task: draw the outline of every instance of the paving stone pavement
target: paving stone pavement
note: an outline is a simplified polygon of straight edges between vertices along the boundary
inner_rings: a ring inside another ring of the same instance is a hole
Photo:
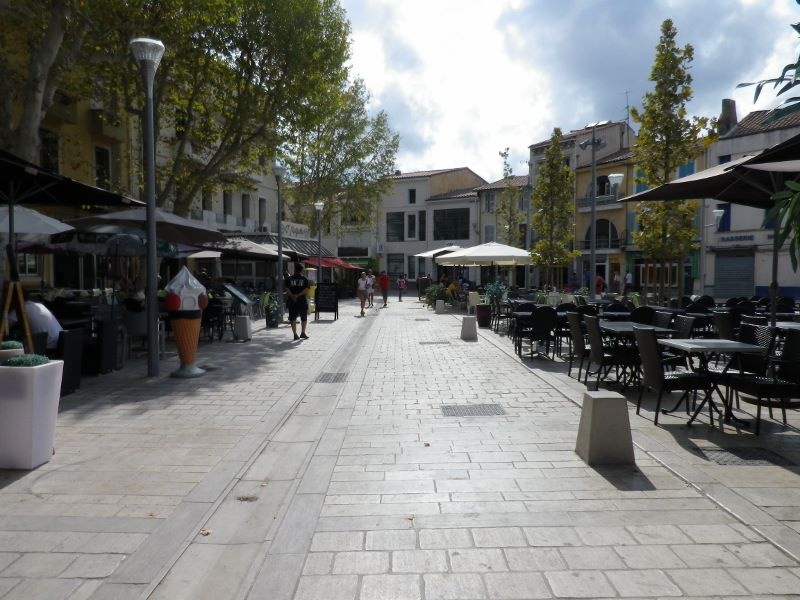
[[[683,414],[664,416],[658,428],[652,425],[652,398],[647,399],[641,416],[635,416],[635,396],[629,404],[637,467],[589,469],[573,452],[584,386],[566,376],[563,362],[519,360],[506,337],[480,329],[478,342],[460,341],[461,314],[436,315],[412,298],[359,316],[356,302],[343,300],[337,322],[328,313],[309,327],[310,340],[292,341],[288,326],[268,330],[258,327],[250,343],[202,343],[198,362],[213,368],[203,379],[178,380],[167,377],[177,359],[162,360],[163,377],[148,380],[141,359],[118,372],[87,380],[80,391],[62,400],[53,461],[31,472],[0,471],[0,599],[284,599],[657,598],[800,597],[800,422],[793,413],[789,429],[768,422],[759,439],[748,432],[699,424],[688,429]],[[751,446],[768,448],[791,461],[785,466],[723,466],[710,462],[699,450]],[[449,417],[440,408],[452,404],[498,404],[503,415]]]

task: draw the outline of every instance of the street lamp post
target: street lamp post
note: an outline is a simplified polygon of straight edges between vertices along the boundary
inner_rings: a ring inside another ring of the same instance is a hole
[[[596,130],[597,122],[591,125],[591,139],[578,143],[583,150],[591,144],[591,191],[590,204],[591,208],[590,223],[590,265],[589,270],[590,276],[589,283],[589,298],[595,300],[596,260],[596,158],[596,149],[606,144],[596,138]]]
[[[159,373],[157,281],[157,248],[155,210],[155,158],[153,88],[155,74],[165,50],[163,43],[158,40],[146,38],[134,38],[129,45],[144,78],[145,96],[143,140],[143,152],[145,179],[146,221],[146,261],[147,269],[146,292],[147,343],[148,357],[148,377],[157,377]]]
[[[712,213],[714,217],[714,222],[709,224],[705,224],[705,216],[706,200],[702,199],[701,206],[700,242],[699,275],[700,295],[705,295],[705,291],[706,285],[705,281],[706,277],[705,266],[707,251],[707,236],[706,229],[713,227],[717,230],[724,213],[724,209],[714,209]]]
[[[321,259],[322,255],[321,248],[321,239],[322,217],[322,213],[324,206],[324,201],[317,201],[313,203],[317,213],[318,242],[318,277],[317,286],[322,282],[322,270]]]
[[[276,284],[276,292],[279,311],[279,319],[282,324],[284,313],[284,278],[283,255],[283,228],[282,224],[283,212],[283,208],[281,192],[281,181],[285,174],[286,168],[282,165],[278,163],[274,163],[272,167],[272,172],[275,177],[277,185],[277,198],[278,202],[277,219],[278,238],[277,241],[278,263],[277,265],[278,273]]]
[[[527,206],[526,219],[525,246],[526,251],[530,252],[532,243],[531,226],[532,228],[532,189],[531,182],[530,169],[529,167],[528,180],[523,189],[523,199]],[[525,287],[529,292],[531,288],[531,272],[530,263],[525,264]]]

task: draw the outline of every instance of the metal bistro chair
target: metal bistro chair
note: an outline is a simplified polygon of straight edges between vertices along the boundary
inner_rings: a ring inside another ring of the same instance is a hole
[[[589,349],[587,345],[580,314],[576,312],[567,312],[567,318],[571,341],[570,345],[569,358],[568,376],[571,376],[571,372],[574,360],[580,359],[578,367],[578,380],[580,382],[584,361],[589,355]]]
[[[556,334],[556,330],[558,326],[558,320],[555,308],[551,306],[540,306],[532,314],[530,329],[520,335],[520,339],[526,338],[529,342],[530,357],[541,356],[548,358],[548,354],[552,345],[554,356],[557,341]],[[540,349],[544,344],[546,352],[542,353]],[[521,340],[519,349],[521,354]]]
[[[665,311],[657,311],[656,310],[652,325],[659,327],[668,328],[672,325],[673,313]]]
[[[631,380],[635,380],[639,377],[637,371],[640,363],[638,353],[634,348],[626,346],[608,347],[604,345],[598,317],[584,314],[584,318],[590,345],[590,353],[584,376],[584,383],[588,385],[588,378],[590,374],[596,377],[596,385],[599,386],[600,381],[606,379],[613,368],[620,382],[620,368],[623,374],[628,371]],[[594,372],[591,368],[592,364],[598,365]]]
[[[691,371],[667,371],[662,359],[654,329],[645,326],[639,327],[634,325],[634,334],[641,359],[642,373],[642,381],[637,402],[636,414],[639,415],[643,393],[645,387],[652,389],[658,393],[654,415],[654,424],[657,425],[660,412],[662,399],[664,392],[683,391],[682,395],[678,402],[672,410],[678,407],[683,400],[686,404],[686,412],[689,413],[689,394],[699,390],[708,391],[711,384],[705,375]]]
[[[787,334],[781,355],[772,359],[770,374],[764,375],[734,374],[726,378],[726,384],[739,395],[744,394],[743,401],[757,404],[755,434],[758,435],[760,429],[761,409],[764,404],[768,406],[770,418],[773,418],[772,409],[774,404],[773,399],[777,399],[777,405],[781,410],[784,424],[786,424],[786,408],[790,407],[789,400],[800,398],[800,331],[790,330]]]
[[[638,324],[653,325],[656,313],[655,309],[650,306],[638,306],[631,313],[630,320]]]

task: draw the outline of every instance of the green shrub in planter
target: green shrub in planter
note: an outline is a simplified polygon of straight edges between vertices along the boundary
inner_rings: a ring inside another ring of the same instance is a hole
[[[447,289],[436,284],[427,287],[424,291],[424,295],[426,304],[431,307],[435,306],[437,300],[448,300],[448,294]]]
[[[3,362],[3,366],[16,367],[33,367],[43,365],[49,363],[50,359],[46,356],[35,354],[22,354],[10,358]]]
[[[14,350],[23,349],[23,345],[21,342],[14,340],[5,340],[0,345],[0,350]]]

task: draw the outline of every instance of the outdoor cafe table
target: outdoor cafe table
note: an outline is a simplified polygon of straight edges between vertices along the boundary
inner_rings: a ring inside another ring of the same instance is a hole
[[[694,421],[707,402],[709,406],[709,413],[713,425],[713,415],[712,410],[722,415],[722,413],[713,401],[713,393],[715,389],[724,400],[724,396],[719,389],[718,384],[721,378],[727,371],[733,361],[741,354],[763,354],[767,350],[761,346],[732,340],[703,338],[699,339],[689,339],[674,338],[657,340],[661,345],[675,349],[690,356],[695,355],[699,360],[699,372],[707,376],[712,384],[703,400],[692,415],[688,422],[689,426]],[[722,372],[715,377],[708,367],[709,355],[725,353],[731,357]],[[731,405],[726,404],[724,416],[726,421],[733,419],[743,426],[748,424],[733,416]]]
[[[673,329],[643,324],[628,320],[626,321],[615,321],[601,320],[600,325],[601,331],[610,335],[622,337],[634,337],[634,326],[639,327],[645,327],[649,329],[653,329],[657,335],[664,335],[674,333]]]
[[[800,322],[792,321],[776,321],[776,329],[783,331],[796,330],[800,330]]]

